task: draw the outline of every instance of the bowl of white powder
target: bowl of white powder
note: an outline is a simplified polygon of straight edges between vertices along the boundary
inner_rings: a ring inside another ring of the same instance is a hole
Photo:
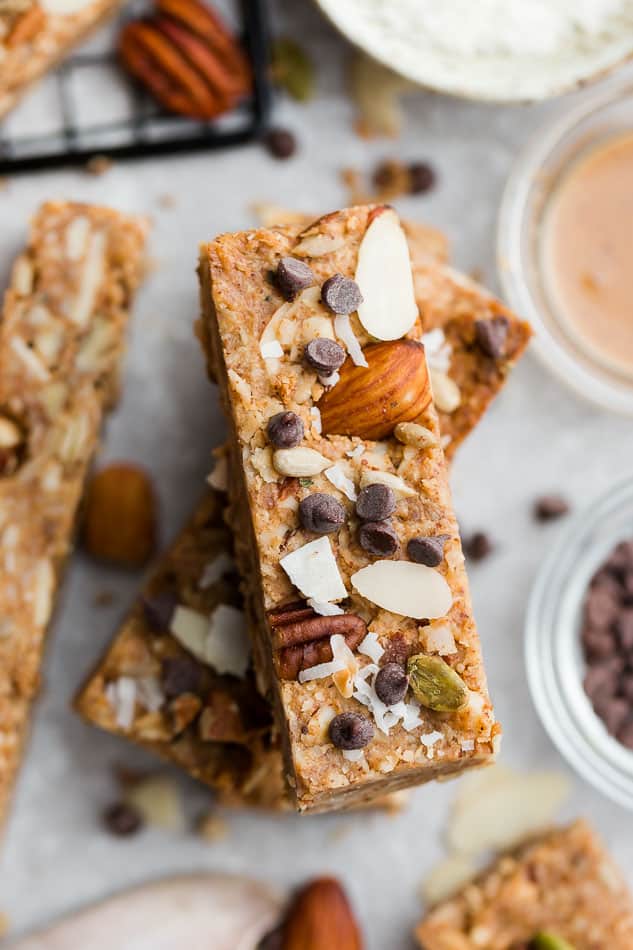
[[[600,76],[633,55],[633,0],[466,0],[316,0],[327,17],[349,40],[385,65],[413,81],[431,89],[461,97],[493,101],[534,101],[562,93]]]

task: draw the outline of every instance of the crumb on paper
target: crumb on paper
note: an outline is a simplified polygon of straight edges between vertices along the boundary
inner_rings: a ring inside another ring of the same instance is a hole
[[[97,155],[88,160],[85,166],[85,171],[92,176],[98,177],[108,172],[114,164],[111,158],[104,155]]]
[[[158,196],[157,201],[158,206],[164,210],[169,210],[175,207],[177,203],[175,196],[173,194],[165,193]]]
[[[196,828],[198,835],[206,841],[210,843],[226,839],[229,836],[230,830],[228,823],[219,815],[216,812],[212,811],[201,816],[197,823]]]

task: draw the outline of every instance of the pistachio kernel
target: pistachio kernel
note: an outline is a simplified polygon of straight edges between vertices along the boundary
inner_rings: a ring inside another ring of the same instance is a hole
[[[407,671],[409,675],[410,687],[417,700],[425,707],[440,712],[454,712],[460,710],[468,703],[468,689],[459,675],[440,657],[423,654],[417,654],[409,658],[407,666]]]

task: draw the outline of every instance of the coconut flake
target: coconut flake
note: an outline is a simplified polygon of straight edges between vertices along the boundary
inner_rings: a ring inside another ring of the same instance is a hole
[[[346,455],[352,460],[357,461],[363,454],[365,450],[365,445],[361,444],[352,449],[346,451]]]
[[[264,359],[283,357],[284,353],[281,343],[277,340],[271,340],[269,341],[264,341],[260,343],[260,353]]]
[[[336,601],[348,596],[328,538],[322,537],[304,545],[282,558],[279,562],[291,581],[305,597],[322,603]]]
[[[359,749],[357,750],[343,750],[342,754],[345,759],[352,762],[357,762],[361,760],[364,756],[364,749]]]
[[[339,463],[335,463],[334,465],[324,471],[325,476],[333,486],[342,492],[350,501],[355,502],[358,496],[353,481],[347,475]]]
[[[322,432],[322,427],[321,414],[319,409],[315,406],[310,408],[310,414],[312,417],[312,424],[314,429],[319,436]]]
[[[363,367],[369,367],[359,342],[353,330],[349,315],[336,315],[334,322],[334,328],[336,335],[344,344],[350,357],[355,365]]]
[[[226,552],[222,552],[211,561],[206,564],[198,583],[199,590],[207,590],[224,575],[235,569],[235,562]]]
[[[451,362],[452,348],[450,344],[446,339],[444,332],[441,328],[435,328],[422,336],[421,341],[425,348],[425,353],[428,367],[443,373],[447,373],[450,367]]]
[[[327,376],[323,376],[319,375],[318,379],[321,384],[322,385],[327,388],[331,388],[339,382],[340,378],[340,374],[338,371],[334,371],[333,373]]]
[[[384,653],[384,649],[380,644],[376,633],[369,631],[357,648],[359,653],[366,655],[372,659],[374,663],[379,663],[378,662]]]
[[[438,731],[433,731],[433,732],[420,736],[420,742],[428,748],[432,748],[435,744],[443,738],[443,734]]]
[[[461,741],[460,745],[463,752],[469,752],[474,751],[475,743],[473,739],[467,739]]]
[[[249,665],[250,659],[250,644],[247,632],[246,618],[243,612],[230,605],[220,604],[214,610],[209,620],[204,649],[205,662],[214,667],[217,672],[221,674],[227,673],[240,677],[244,676]]]
[[[437,653],[442,656],[451,655],[456,653],[457,649],[453,633],[450,625],[445,623],[435,625],[431,624],[426,627],[422,628],[422,635],[424,639],[426,651],[430,653]]]
[[[402,478],[392,473],[383,471],[365,468],[361,473],[360,482],[361,489],[372,484],[382,484],[392,489],[396,495],[397,498],[412,497],[416,495],[415,490],[408,486]]]
[[[137,693],[137,698],[140,704],[144,706],[149,712],[156,712],[163,706],[165,699],[161,684],[158,678],[154,676],[147,676],[136,679]]]
[[[126,731],[130,729],[133,723],[137,693],[137,681],[129,676],[122,676],[107,684],[105,690],[106,697],[114,712],[117,726]]]
[[[332,616],[344,614],[344,610],[336,604],[326,602],[322,602],[309,598],[307,601],[307,605],[313,609],[315,613],[324,616]]]

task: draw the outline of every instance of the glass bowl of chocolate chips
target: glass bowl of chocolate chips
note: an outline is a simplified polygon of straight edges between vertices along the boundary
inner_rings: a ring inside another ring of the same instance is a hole
[[[547,733],[575,770],[606,795],[626,807],[633,808],[633,474],[571,520],[542,565],[533,588],[527,612],[525,647],[528,678],[532,696]]]

